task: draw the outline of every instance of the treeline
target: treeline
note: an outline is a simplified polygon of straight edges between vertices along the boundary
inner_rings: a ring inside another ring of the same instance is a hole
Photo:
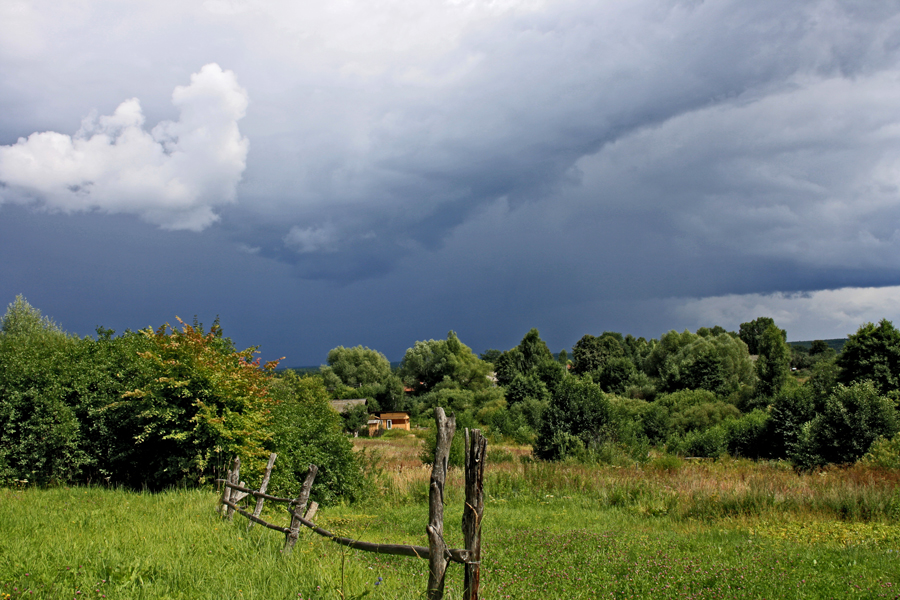
[[[489,350],[477,356],[451,332],[445,340],[420,341],[410,348],[395,371],[380,352],[362,347],[332,349],[320,374],[336,398],[369,398],[369,410],[403,410],[426,425],[434,405],[454,411],[461,426],[484,428],[496,439],[505,438],[533,446],[535,457],[546,460],[576,460],[618,463],[646,459],[651,448],[684,456],[715,457],[726,454],[757,459],[785,459],[804,469],[829,463],[852,463],[864,457],[896,465],[900,447],[898,405],[900,394],[900,334],[889,321],[864,325],[846,341],[841,354],[819,339],[806,348],[788,346],[785,333],[769,317],[743,323],[737,333],[717,327],[681,332],[672,331],[652,340],[612,332],[583,336],[574,347],[554,355],[533,328],[516,347],[505,351]],[[361,408],[344,416],[347,430],[355,430],[363,424],[367,410]]]
[[[121,333],[99,328],[96,337],[71,336],[19,296],[0,320],[0,484],[92,483],[155,490],[173,486],[206,484],[224,473],[233,456],[240,456],[250,477],[264,465],[270,451],[280,454],[269,488],[275,494],[295,494],[311,461],[320,467],[314,492],[319,501],[356,497],[362,492],[363,479],[357,457],[342,430],[341,418],[329,407],[330,396],[320,378],[302,378],[289,372],[273,378],[274,363],[260,365],[253,348],[238,351],[216,322],[207,330],[198,323]]]
[[[18,296],[0,320],[0,483],[95,483],[153,489],[179,485],[204,485],[223,473],[232,456],[242,456],[248,476],[263,465],[269,452],[280,454],[270,488],[276,493],[293,493],[311,461],[321,467],[314,495],[319,502],[361,496],[366,482],[346,432],[366,433],[366,417],[377,410],[410,412],[415,423],[428,427],[436,405],[455,413],[459,427],[481,427],[494,439],[532,445],[536,459],[620,463],[646,460],[652,451],[704,457],[728,455],[760,459],[787,459],[801,468],[863,459],[899,468],[900,334],[889,321],[864,325],[846,341],[840,354],[821,340],[794,350],[771,318],[742,323],[737,333],[717,327],[666,334],[650,340],[612,332],[583,336],[572,348],[553,354],[534,328],[513,348],[476,354],[451,331],[446,339],[415,342],[395,369],[381,352],[362,347],[332,349],[319,373],[301,376],[291,370],[275,373],[275,364],[260,365],[253,348],[238,351],[216,322],[207,331],[199,322],[121,333],[99,328],[96,336],[72,336]],[[368,405],[339,416],[328,403],[333,398],[369,398]]]

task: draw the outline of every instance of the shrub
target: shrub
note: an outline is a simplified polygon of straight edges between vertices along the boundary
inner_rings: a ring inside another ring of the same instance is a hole
[[[666,407],[672,412],[680,411],[691,406],[709,403],[713,403],[717,401],[716,395],[711,391],[699,389],[689,389],[660,395],[656,398],[655,403]]]
[[[859,459],[867,452],[874,441],[881,436],[891,437],[900,429],[896,410],[890,400],[880,395],[871,380],[846,386],[839,384],[827,399],[821,413],[812,421],[810,433],[812,446],[819,460],[823,463],[852,463]]]
[[[117,453],[113,468],[132,485],[158,489],[181,484],[202,484],[213,475],[222,457],[240,456],[249,469],[261,468],[267,456],[266,446],[271,437],[269,426],[270,399],[269,394],[270,372],[277,363],[269,363],[263,370],[254,358],[255,348],[237,351],[216,322],[207,333],[197,322],[193,326],[182,323],[180,330],[165,325],[154,331],[148,329],[141,332],[149,342],[149,349],[139,355],[152,373],[141,385],[123,394],[123,400],[105,408],[117,421]]]
[[[769,415],[768,430],[769,457],[779,459],[788,459],[797,463],[801,454],[807,451],[804,440],[803,427],[812,420],[815,415],[814,390],[809,385],[804,387],[783,389],[775,398]]]
[[[869,450],[863,457],[860,462],[864,464],[891,469],[900,469],[900,433],[891,438],[881,437],[874,441]]]
[[[457,427],[452,440],[448,460],[448,466],[463,467],[465,459],[464,434],[461,430],[458,422]],[[435,428],[432,426],[427,430],[422,450],[420,454],[420,460],[427,465],[433,465],[436,452],[437,438]]]
[[[766,412],[758,409],[737,419],[727,421],[724,425],[726,436],[726,447],[730,455],[750,458],[758,458],[767,456],[770,450],[767,437],[768,429],[768,416]]]
[[[613,429],[612,412],[609,401],[598,385],[572,377],[567,377],[559,384],[544,415],[543,421],[534,448],[535,456],[545,460],[559,460],[580,451],[579,449],[590,449],[608,440]]]
[[[274,401],[271,410],[272,436],[267,449],[279,455],[270,482],[270,494],[288,496],[297,495],[310,463],[315,464],[319,469],[312,492],[312,498],[323,504],[344,500],[352,501],[360,497],[365,487],[360,462],[353,450],[351,441],[343,434],[341,416],[330,407],[330,396],[319,377],[299,377],[292,371],[286,371],[273,382],[271,391]]]
[[[671,450],[683,456],[698,457],[719,457],[727,453],[726,440],[726,430],[721,426],[715,426],[708,429],[690,431],[681,436],[676,436],[671,442]]]
[[[679,431],[684,432],[696,430],[704,430],[729,420],[740,417],[740,411],[733,405],[723,402],[715,402],[690,406],[672,415],[674,428]]]
[[[656,403],[651,403],[648,409],[642,416],[642,422],[644,433],[650,442],[654,444],[658,444],[666,440],[671,433],[672,429],[672,419],[668,409],[663,405]]]

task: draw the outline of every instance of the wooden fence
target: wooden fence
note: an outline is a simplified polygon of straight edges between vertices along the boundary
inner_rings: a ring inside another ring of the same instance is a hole
[[[285,534],[285,551],[290,552],[298,538],[301,525],[338,544],[364,551],[421,558],[429,561],[428,600],[439,600],[443,598],[445,577],[449,561],[464,565],[464,600],[478,600],[480,583],[481,529],[484,507],[483,483],[487,441],[479,429],[465,430],[465,503],[462,520],[465,549],[448,548],[444,540],[444,488],[447,474],[450,445],[456,430],[455,416],[447,417],[439,406],[435,411],[437,439],[435,456],[430,481],[429,504],[429,521],[426,527],[429,543],[428,547],[408,545],[371,543],[338,536],[315,525],[313,521],[318,505],[309,501],[310,492],[318,469],[315,465],[310,465],[298,496],[294,499],[271,496],[265,493],[276,456],[271,455],[259,490],[252,490],[240,481],[240,461],[237,457],[225,479],[216,480],[224,485],[219,509],[223,517],[231,520],[235,511],[249,519],[248,529],[255,523]],[[268,523],[260,517],[265,500],[287,503],[291,519],[289,528]],[[251,513],[237,505],[248,496],[256,497],[255,510]]]

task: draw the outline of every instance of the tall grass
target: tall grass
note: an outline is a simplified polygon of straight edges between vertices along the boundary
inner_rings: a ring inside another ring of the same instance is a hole
[[[670,456],[660,456],[650,461],[625,467],[532,461],[523,447],[501,448],[498,454],[518,457],[525,460],[490,461],[490,453],[499,449],[490,448],[484,488],[490,500],[537,502],[548,495],[582,497],[603,507],[627,507],[641,514],[657,516],[667,515],[676,519],[716,519],[735,516],[784,516],[835,518],[850,521],[900,521],[900,471],[873,466],[831,467],[815,472],[798,472],[785,462],[761,462],[728,459],[689,461]],[[417,503],[427,500],[430,469],[416,459],[419,440],[411,438],[400,444],[385,443],[381,452],[381,468],[375,478],[377,495],[394,504]],[[464,480],[461,470],[450,469],[447,486],[449,499],[460,501]]]
[[[896,471],[857,467],[799,474],[782,464],[725,460],[697,462],[658,456],[645,464],[620,468],[532,462],[524,448],[512,447],[494,455],[487,466],[482,585],[484,598],[755,598],[796,597],[898,598],[900,540],[898,478]],[[183,490],[146,494],[100,488],[0,489],[0,598],[237,599],[422,599],[427,578],[427,561],[349,551],[305,531],[291,556],[282,554],[283,535],[258,527],[248,532],[245,518],[225,522],[216,515],[217,494],[210,490]],[[418,463],[419,442],[412,438],[362,441],[375,482],[365,503],[322,508],[316,521],[335,532],[369,541],[426,545],[427,493],[430,470]],[[449,546],[462,546],[463,474],[452,468],[446,486],[445,534]],[[459,565],[450,565],[446,599],[460,598],[462,574]],[[266,518],[286,525],[284,509],[271,508]]]
[[[114,598],[157,599],[334,598],[341,585],[340,553],[328,542],[314,536],[305,536],[291,557],[282,555],[283,536],[258,527],[247,533],[245,520],[223,521],[214,513],[216,497],[211,491],[184,490],[150,494],[95,488],[60,488],[54,489],[0,490],[0,598]],[[348,596],[373,587],[375,578],[361,571],[358,561],[344,564],[344,591]]]

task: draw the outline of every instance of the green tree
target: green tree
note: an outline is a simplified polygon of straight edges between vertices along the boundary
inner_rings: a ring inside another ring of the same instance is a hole
[[[775,325],[774,320],[769,317],[760,317],[752,321],[740,324],[739,337],[747,346],[750,355],[756,355],[760,354],[759,347],[761,339],[768,327]]]
[[[816,412],[813,387],[808,386],[784,389],[774,398],[769,415],[768,429],[769,457],[779,459],[788,459],[794,462],[805,462],[803,455],[806,450],[805,446],[804,429],[815,416]]]
[[[771,323],[757,340],[758,358],[756,362],[756,372],[758,380],[757,387],[757,395],[761,397],[772,397],[780,391],[790,377],[790,370],[791,350],[786,341],[786,332]]]
[[[534,445],[534,452],[537,457],[546,460],[559,460],[567,456],[595,450],[614,435],[614,429],[611,406],[606,396],[598,385],[572,377],[563,380],[554,393],[549,405],[545,411],[539,433]]]
[[[601,370],[592,373],[596,381],[606,393],[624,394],[627,386],[637,372],[636,368],[630,359],[625,356],[609,358]]]
[[[365,404],[360,404],[350,408],[341,414],[344,432],[357,434],[367,423],[370,412],[368,408]]]
[[[900,333],[890,321],[883,319],[876,325],[867,322],[854,334],[849,337],[837,359],[837,363],[842,369],[838,380],[846,385],[865,380],[872,381],[876,388],[882,394],[897,392],[900,387]]]
[[[327,385],[335,378],[342,384],[352,388],[357,388],[370,385],[383,385],[391,375],[391,368],[390,363],[383,353],[361,346],[347,348],[340,346],[330,350],[327,356],[327,365],[320,368]]]
[[[547,401],[550,397],[550,392],[547,387],[541,380],[535,371],[526,375],[517,373],[513,379],[506,387],[506,399],[510,406],[530,398],[540,401]]]
[[[809,349],[808,354],[812,356],[828,352],[830,348],[826,342],[822,340],[814,340],[811,344]]]
[[[851,463],[861,458],[869,449],[873,442],[881,436],[890,438],[900,430],[897,412],[892,401],[879,394],[878,390],[871,380],[853,383],[849,386],[839,385],[827,399],[822,411],[813,420],[810,427],[810,440],[816,456],[823,463]]]
[[[523,338],[519,345],[501,354],[494,362],[498,383],[502,386],[509,386],[517,375],[527,376],[531,372],[541,366],[554,361],[552,354],[546,344],[541,338],[537,329],[532,328]]]
[[[450,331],[446,340],[417,341],[413,347],[408,349],[401,362],[399,374],[405,384],[419,394],[434,388],[439,384],[444,383],[473,391],[483,389],[491,385],[488,375],[491,369],[490,363],[483,362],[464,344],[459,340],[455,332]]]
[[[11,336],[17,336],[22,340],[32,340],[36,338],[50,338],[59,339],[66,336],[65,332],[50,318],[42,315],[41,311],[31,306],[22,295],[17,295],[14,301],[9,305],[5,314],[0,320],[0,333]]]
[[[161,327],[155,331],[148,329],[141,332],[150,342],[150,349],[140,355],[153,371],[154,376],[137,388],[125,393],[121,401],[106,407],[119,422],[119,452],[114,465],[118,473],[127,475],[129,485],[158,489],[177,484],[202,484],[213,476],[223,457],[240,456],[249,470],[260,467],[265,462],[267,445],[271,437],[269,416],[271,401],[268,391],[272,372],[278,361],[267,363],[262,369],[254,356],[255,348],[237,352],[229,338],[225,338],[217,321],[207,333],[200,324],[188,325],[179,320],[181,328]]]
[[[495,364],[502,354],[502,351],[495,349],[489,349],[479,355],[479,358],[484,361],[493,364]]]
[[[390,363],[382,353],[362,346],[347,348],[340,346],[329,351],[327,359],[328,364],[320,369],[324,384],[334,397],[343,399],[360,398],[368,398],[370,411],[387,410],[404,410],[408,408],[405,400],[403,383],[397,375],[392,372]]]
[[[295,497],[303,481],[309,464],[315,464],[319,469],[313,489],[312,498],[323,504],[334,503],[340,500],[352,501],[361,497],[365,483],[358,456],[353,450],[351,440],[342,432],[342,418],[330,406],[330,395],[319,377],[300,377],[294,371],[285,371],[271,382],[270,391],[273,401],[271,407],[271,436],[266,443],[266,450],[279,454],[270,483],[270,493],[284,497]]]
[[[660,379],[662,389],[668,392],[684,389],[705,389],[724,396],[735,392],[746,386],[752,386],[755,382],[754,369],[745,344],[725,333],[714,337],[702,337],[686,331],[680,334],[673,331],[664,335],[648,359],[648,364],[657,369],[656,374]]]
[[[574,374],[581,375],[597,371],[602,371],[608,361],[613,358],[619,358],[626,355],[620,340],[616,336],[622,338],[620,334],[605,333],[598,338],[588,334],[582,337],[575,345],[572,352],[572,370]]]

